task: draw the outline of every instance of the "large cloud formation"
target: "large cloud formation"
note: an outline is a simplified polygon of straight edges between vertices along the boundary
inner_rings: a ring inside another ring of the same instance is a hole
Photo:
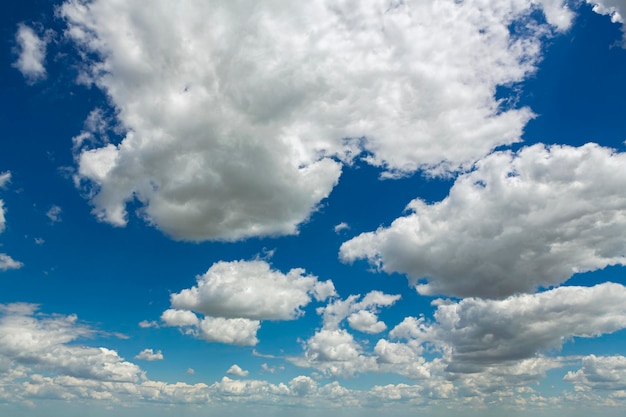
[[[127,133],[121,142],[77,147],[77,181],[88,189],[95,214],[102,220],[121,227],[128,222],[127,203],[137,198],[143,218],[177,240],[237,240],[245,237],[297,233],[297,226],[309,217],[338,181],[342,164],[365,150],[368,163],[383,167],[388,175],[403,175],[423,168],[437,174],[467,166],[498,146],[519,141],[523,127],[532,116],[531,110],[511,108],[495,98],[496,87],[524,80],[540,57],[540,37],[551,30],[537,20],[514,36],[508,27],[531,20],[537,7],[543,6],[549,24],[560,30],[568,28],[573,14],[559,1],[478,1],[390,1],[269,3],[218,1],[153,1],[148,9],[142,1],[68,0],[58,11],[67,24],[66,34],[88,59],[80,80],[94,83],[107,94],[116,114],[115,124]]]
[[[386,272],[399,272],[407,274],[420,293],[425,295],[444,294],[462,297],[471,296],[497,298],[559,284],[570,278],[574,273],[596,270],[608,265],[626,265],[626,194],[626,155],[594,144],[588,144],[581,147],[555,146],[548,147],[538,144],[513,153],[508,151],[494,153],[476,163],[475,169],[458,177],[446,198],[440,202],[428,204],[416,198],[407,207],[412,213],[395,220],[389,227],[361,235],[341,245],[340,256],[345,261],[365,258]]]
[[[267,262],[262,260],[247,261],[218,262],[211,266],[205,274],[197,277],[197,286],[170,295],[172,308],[163,312],[162,319],[166,325],[194,329],[198,336],[206,340],[239,345],[254,345],[258,342],[256,336],[261,320],[294,320],[304,314],[302,308],[309,304],[312,298],[322,301],[336,294],[332,281],[320,281],[314,276],[305,274],[305,270],[298,268],[292,269],[286,274],[271,268]],[[194,312],[204,314],[205,318],[200,320]]]

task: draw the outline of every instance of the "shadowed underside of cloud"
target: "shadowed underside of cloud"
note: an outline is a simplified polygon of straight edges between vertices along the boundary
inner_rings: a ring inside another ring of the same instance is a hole
[[[422,319],[408,318],[389,333],[393,338],[411,340],[432,344],[443,353],[448,372],[459,373],[472,373],[483,372],[491,367],[505,366],[537,357],[538,354],[560,349],[564,342],[574,337],[594,337],[615,332],[626,328],[626,287],[613,283],[605,283],[590,287],[560,287],[546,292],[513,296],[503,300],[487,300],[476,298],[468,298],[456,303],[443,303],[435,310],[435,323],[427,323]]]
[[[153,1],[148,9],[142,1],[115,2],[71,0],[60,6],[59,14],[67,24],[66,34],[85,55],[98,58],[84,63],[82,80],[97,85],[108,95],[117,115],[115,123],[128,132],[119,144],[103,143],[87,148],[84,139],[97,133],[87,131],[77,137],[77,182],[88,190],[97,218],[120,227],[128,223],[126,204],[135,198],[142,204],[142,217],[172,237],[183,240],[235,240],[253,236],[294,234],[337,183],[342,165],[365,151],[369,163],[383,168],[387,176],[405,175],[423,169],[437,175],[467,167],[496,147],[519,141],[522,129],[533,113],[528,109],[504,108],[494,96],[497,86],[520,82],[533,71],[540,56],[540,38],[552,29],[534,20],[532,12],[542,5],[551,28],[567,29],[573,14],[559,2],[495,1],[382,2],[377,0],[330,3],[319,1],[290,3]],[[523,35],[512,35],[508,28],[514,21],[534,22]]]
[[[611,265],[626,265],[626,244],[623,238],[626,231],[626,155],[591,143],[578,148],[567,146],[545,146],[540,144],[521,149],[518,153],[496,152],[477,162],[473,170],[458,177],[446,198],[441,202],[427,204],[417,198],[407,206],[411,213],[394,221],[389,227],[362,234],[343,244],[340,251],[341,260],[350,262],[363,257],[384,271],[405,273],[421,294],[428,295],[443,294],[461,297],[472,296],[497,298],[560,284],[578,272],[592,271]]]

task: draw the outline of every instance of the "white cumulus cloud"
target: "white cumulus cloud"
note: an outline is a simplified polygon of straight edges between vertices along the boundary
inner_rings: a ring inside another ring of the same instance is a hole
[[[303,342],[303,356],[287,358],[294,364],[304,367],[313,367],[332,377],[353,377],[358,373],[381,370],[378,366],[374,355],[367,355],[362,345],[354,339],[353,335],[341,327],[342,322],[347,321],[351,328],[366,333],[380,333],[386,329],[385,323],[379,320],[377,315],[380,308],[392,306],[400,297],[399,295],[390,295],[374,290],[362,297],[358,295],[352,295],[344,300],[334,299],[327,306],[318,308],[317,313],[322,316],[323,327],[307,340]]]
[[[135,198],[141,203],[143,218],[173,238],[184,240],[236,240],[252,236],[294,234],[337,183],[342,165],[366,150],[368,163],[383,167],[391,177],[426,168],[437,174],[467,166],[496,147],[519,141],[525,123],[533,116],[529,109],[504,108],[495,97],[496,87],[522,81],[534,71],[541,54],[540,37],[550,31],[538,21],[522,36],[513,36],[508,28],[517,21],[528,21],[538,5],[543,5],[549,24],[560,30],[569,26],[572,15],[559,1],[409,1],[391,4],[377,0],[342,3],[318,1],[277,4],[246,2],[153,1],[148,9],[141,0],[123,2],[71,0],[58,9],[67,26],[67,37],[96,60],[84,62],[84,75],[107,94],[117,116],[115,123],[128,132],[122,141],[78,149],[77,181],[89,189],[95,215],[102,220],[121,227],[129,221],[125,205]]]
[[[564,378],[564,381],[572,383],[585,390],[608,390],[612,391],[621,390],[626,390],[626,357],[618,355],[612,356],[602,356],[590,355],[582,358],[582,366],[580,370],[568,372]]]
[[[139,354],[135,356],[135,359],[150,361],[163,360],[164,358],[163,353],[162,355],[161,349],[154,353],[153,349],[143,349]]]
[[[171,295],[171,303],[174,308],[199,312],[209,316],[232,318],[245,318],[257,320],[293,320],[304,314],[301,308],[309,304],[312,297],[322,301],[335,292],[331,281],[321,282],[314,276],[305,274],[304,269],[292,269],[286,274],[272,269],[267,262],[261,260],[247,261],[217,262],[203,275],[198,277],[196,286]]]
[[[15,37],[17,43],[18,55],[17,61],[13,64],[29,82],[34,82],[46,78],[45,62],[47,41],[45,37],[41,37],[30,27],[24,24],[19,24]]]
[[[387,328],[386,324],[378,319],[377,315],[370,311],[365,310],[361,310],[352,314],[347,318],[350,327],[361,332],[374,334],[379,333],[383,331]]]
[[[168,309],[161,314],[161,319],[166,325],[171,326],[179,327],[190,326],[195,326],[199,325],[200,321],[198,317],[192,312],[187,310]]]
[[[244,370],[239,366],[237,364],[233,364],[226,372],[227,374],[242,377],[246,377],[249,375],[249,371],[245,370]]]
[[[236,318],[228,319],[220,317],[206,317],[199,323],[200,337],[208,342],[214,342],[244,346],[255,346],[258,342],[257,333],[260,327],[260,321],[256,320],[251,320],[243,318]]]
[[[611,265],[626,265],[626,193],[626,154],[592,144],[576,147],[537,144],[514,153],[507,151],[494,153],[477,162],[473,171],[459,175],[445,200],[431,204],[416,199],[407,206],[411,213],[394,221],[389,227],[362,234],[343,244],[340,251],[341,260],[348,261],[364,258],[384,271],[406,273],[421,295],[441,294],[500,298],[517,293],[560,284],[578,272],[592,271]]]
[[[262,320],[294,320],[305,314],[302,308],[308,305],[312,300],[323,301],[336,295],[332,281],[320,281],[314,276],[305,274],[305,270],[298,268],[292,269],[286,274],[274,269],[264,260],[221,262],[214,263],[205,274],[197,277],[197,285],[193,287],[171,295],[172,308],[163,312],[161,319],[165,325],[179,327],[184,332],[208,341],[246,346],[253,346],[259,342],[256,335]],[[196,313],[204,315],[204,318],[199,317]]]

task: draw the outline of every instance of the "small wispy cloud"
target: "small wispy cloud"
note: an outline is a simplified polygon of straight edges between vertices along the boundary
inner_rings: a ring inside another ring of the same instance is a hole
[[[350,228],[350,227],[346,222],[342,222],[340,223],[334,227],[334,229],[335,233],[339,234],[341,232],[345,230],[349,230]]]
[[[61,222],[62,220],[61,215],[62,211],[61,207],[57,206],[58,205],[54,205],[46,212],[46,216],[54,223]]]
[[[38,36],[34,29],[24,24],[19,24],[15,37],[17,45],[16,51],[18,55],[17,59],[12,65],[19,70],[29,83],[33,83],[40,80],[45,79],[47,75],[46,70],[44,65],[46,54],[47,41],[45,37]]]
[[[155,321],[150,321],[144,320],[138,323],[139,327],[144,328],[158,328],[160,327],[158,323]]]

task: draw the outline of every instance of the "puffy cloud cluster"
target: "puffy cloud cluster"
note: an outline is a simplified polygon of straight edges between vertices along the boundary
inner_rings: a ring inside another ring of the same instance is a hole
[[[573,16],[560,0],[545,0],[394,2],[376,0],[330,3],[319,0],[294,4],[216,1],[200,4],[194,1],[154,1],[148,9],[142,1],[67,0],[58,10],[67,25],[66,34],[86,59],[82,80],[94,83],[107,94],[116,113],[115,125],[128,132],[120,143],[107,143],[77,148],[77,181],[88,188],[97,217],[120,227],[128,222],[126,204],[135,199],[142,204],[141,216],[171,237],[184,240],[235,240],[253,236],[293,234],[338,182],[342,161],[347,163],[364,151],[370,164],[383,167],[391,177],[425,169],[435,174],[467,167],[496,147],[519,141],[523,127],[533,115],[529,109],[506,108],[495,96],[496,86],[517,83],[533,72],[540,55],[540,38],[553,28],[567,29]],[[517,21],[533,22],[523,34],[513,34],[508,28]],[[543,7],[548,23],[532,20],[537,7]]]
[[[379,291],[372,291],[364,296],[352,295],[344,300],[334,299],[327,306],[318,308],[317,312],[323,317],[323,327],[303,343],[304,353],[301,357],[288,358],[291,362],[299,366],[316,368],[329,376],[350,378],[359,373],[370,372],[396,372],[406,376],[418,378],[429,374],[424,366],[425,360],[419,356],[421,349],[418,342],[404,349],[382,339],[378,343],[373,353],[369,353],[346,329],[340,328],[345,320],[352,329],[369,334],[382,333],[387,327],[385,323],[379,320],[377,315],[380,308],[392,306],[401,296],[385,294]],[[402,355],[402,360],[389,360],[395,353],[396,357]]]
[[[384,271],[406,273],[420,293],[425,295],[444,294],[462,297],[469,296],[501,298],[513,294],[561,284],[575,273],[601,269],[608,265],[626,265],[626,194],[626,154],[592,144],[576,147],[537,144],[514,153],[508,151],[496,152],[477,162],[473,171],[459,175],[445,200],[431,204],[416,199],[407,206],[412,213],[397,219],[388,227],[362,234],[343,244],[340,251],[341,260],[348,261],[364,258]]]
[[[18,57],[13,66],[18,69],[29,82],[34,82],[46,78],[45,59],[48,40],[44,37],[39,36],[34,29],[24,24],[19,24],[15,37],[17,48]]]
[[[166,325],[186,328],[206,340],[239,345],[255,345],[258,341],[256,336],[261,320],[294,320],[304,314],[303,308],[311,302],[312,298],[321,301],[336,295],[332,281],[320,281],[314,276],[305,274],[305,270],[297,268],[291,270],[286,274],[272,269],[266,261],[260,260],[246,261],[220,262],[213,264],[204,275],[197,277],[197,285],[193,287],[171,295],[171,304],[173,308],[164,312],[161,318]],[[200,320],[194,312],[204,314],[204,318]]]

